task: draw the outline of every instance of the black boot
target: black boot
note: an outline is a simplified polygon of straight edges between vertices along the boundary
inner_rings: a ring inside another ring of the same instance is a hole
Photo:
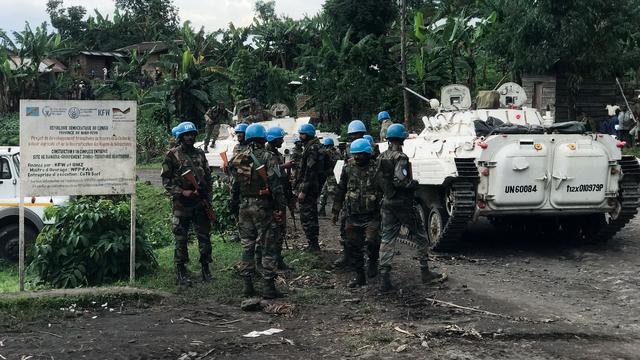
[[[178,264],[176,267],[176,283],[181,286],[191,286],[191,280],[185,265],[183,264]]]
[[[366,285],[366,281],[365,274],[363,269],[359,269],[361,270],[356,271],[355,277],[349,282],[348,286],[349,288],[353,288],[360,287]]]
[[[430,284],[442,282],[446,280],[448,275],[444,274],[440,274],[435,272],[430,271],[428,267],[421,267],[421,280],[423,284]]]
[[[244,276],[244,283],[243,296],[246,297],[251,297],[255,295],[256,293],[253,285],[253,281],[251,276]]]
[[[377,259],[369,259],[368,267],[367,272],[367,277],[372,278],[376,277],[378,274],[378,263]]]
[[[309,244],[307,248],[306,249],[307,252],[318,255],[321,251],[319,244],[317,239],[309,239]]]
[[[333,262],[333,265],[334,269],[339,269],[337,270],[344,269],[347,265],[347,260],[344,252],[343,252],[340,258],[339,258]]]
[[[324,217],[328,216],[326,214],[326,207],[325,205],[321,205],[318,211],[318,215]]]
[[[213,280],[213,278],[209,268],[209,265],[207,264],[202,264],[201,274],[202,276],[202,282],[205,283],[211,283]]]
[[[263,298],[266,299],[273,299],[281,297],[283,297],[283,294],[278,291],[275,285],[275,279],[266,279],[265,282],[265,286],[263,294]]]
[[[390,277],[390,272],[386,271],[385,271],[383,272],[382,273],[382,281],[380,286],[380,290],[383,294],[384,293],[390,292],[394,290]]]

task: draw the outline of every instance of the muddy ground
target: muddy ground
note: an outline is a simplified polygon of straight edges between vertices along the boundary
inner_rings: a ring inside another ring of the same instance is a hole
[[[449,280],[442,285],[426,286],[420,284],[413,248],[399,245],[394,279],[399,291],[389,295],[378,294],[376,278],[362,289],[352,290],[345,287],[350,275],[331,270],[329,265],[337,256],[337,231],[325,217],[320,227],[324,249],[322,259],[326,271],[320,276],[283,275],[281,287],[287,286],[290,295],[271,310],[285,314],[275,315],[262,312],[242,312],[236,304],[221,305],[204,299],[181,299],[178,295],[150,305],[92,309],[80,316],[70,315],[35,321],[18,326],[0,328],[0,356],[9,359],[123,359],[320,358],[516,359],[640,359],[640,311],[637,306],[640,299],[640,220],[636,219],[607,245],[581,247],[560,245],[557,238],[536,239],[520,233],[504,233],[485,223],[475,226],[466,234],[464,247],[457,253],[433,255],[432,263],[437,270],[449,274]],[[242,337],[252,330],[283,329],[282,333],[254,338]],[[291,239],[297,247],[303,245],[302,239]]]

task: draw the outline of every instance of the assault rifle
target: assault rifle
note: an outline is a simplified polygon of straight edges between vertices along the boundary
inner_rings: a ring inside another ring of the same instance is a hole
[[[206,215],[213,225],[216,223],[216,214],[209,200],[203,197],[202,193],[200,192],[200,188],[194,175],[193,171],[190,169],[185,171],[182,175],[183,179],[184,179],[192,185],[195,190],[195,193],[200,197],[202,204],[205,209]]]

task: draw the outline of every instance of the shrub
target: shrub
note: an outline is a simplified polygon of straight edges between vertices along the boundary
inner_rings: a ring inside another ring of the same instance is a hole
[[[19,117],[18,113],[8,113],[10,114],[0,115],[0,146],[19,146]]]
[[[212,204],[217,216],[217,225],[213,228],[221,233],[231,230],[235,228],[235,221],[230,212],[229,206],[231,199],[229,188],[227,183],[215,175],[214,179],[212,195]]]
[[[174,243],[174,237],[172,233],[171,224],[172,211],[170,199],[163,188],[145,184],[138,181],[137,186],[137,195],[138,199],[137,206],[137,211],[145,231],[145,240],[154,248],[159,248]]]
[[[57,287],[91,286],[126,278],[129,273],[130,206],[128,202],[94,197],[83,197],[62,207],[49,208],[45,215],[48,219],[55,218],[57,223],[45,227],[36,242],[33,261],[29,267],[42,282]],[[151,248],[145,240],[145,231],[139,219],[137,219],[136,254],[136,272],[142,274],[158,266]]]

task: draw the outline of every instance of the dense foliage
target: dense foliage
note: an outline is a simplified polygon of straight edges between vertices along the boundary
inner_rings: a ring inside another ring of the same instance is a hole
[[[128,202],[109,199],[96,199],[96,197],[84,197],[72,201],[66,206],[50,208],[45,215],[49,218],[56,217],[56,225],[45,227],[37,239],[34,251],[34,258],[30,266],[31,271],[44,283],[60,288],[83,286],[91,286],[129,277],[130,206]],[[136,255],[136,271],[142,274],[152,269],[157,265],[150,244],[145,237],[146,233],[142,221],[137,218]]]
[[[166,132],[177,122],[188,119],[202,126],[203,112],[218,99],[231,103],[247,97],[256,97],[264,104],[283,102],[295,110],[296,100],[301,94],[310,96],[302,110],[316,109],[325,126],[337,131],[341,125],[355,118],[369,119],[381,110],[389,110],[396,119],[402,118],[402,90],[399,86],[400,32],[401,20],[407,25],[407,62],[409,87],[429,97],[437,96],[441,86],[454,82],[466,84],[474,91],[494,87],[502,80],[517,80],[525,73],[557,74],[568,77],[571,90],[577,89],[584,78],[609,79],[615,75],[638,81],[640,32],[634,24],[640,16],[640,4],[633,0],[610,1],[604,0],[407,0],[407,19],[400,19],[398,2],[382,0],[326,0],[319,14],[297,20],[275,13],[275,1],[256,1],[254,23],[246,27],[229,26],[209,33],[193,29],[188,21],[180,26],[176,8],[171,0],[115,0],[115,14],[104,15],[81,6],[64,7],[63,0],[48,0],[47,11],[57,33],[50,33],[44,25],[0,38],[0,113],[16,109],[19,97],[64,98],[75,75],[39,73],[32,63],[11,63],[7,50],[25,59],[57,58],[65,62],[70,49],[111,51],[137,42],[162,40],[171,45],[168,54],[162,56],[159,66],[164,76],[157,82],[140,68],[146,61],[145,54],[131,53],[128,62],[118,63],[119,73],[105,82],[97,79],[92,87],[99,99],[133,99],[153,112],[141,124],[143,134],[151,134],[154,126]],[[410,118],[417,118],[426,110],[423,101],[411,97]]]

